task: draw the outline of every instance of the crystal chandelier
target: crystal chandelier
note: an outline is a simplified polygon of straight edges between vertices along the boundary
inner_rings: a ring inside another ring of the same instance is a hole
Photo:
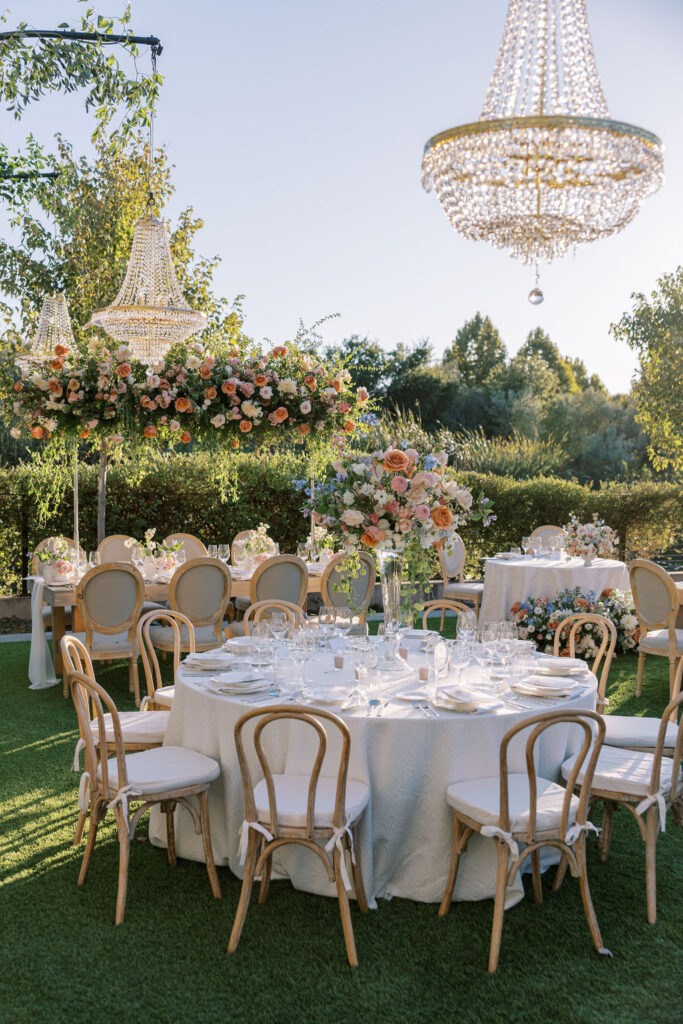
[[[188,306],[178,283],[172,261],[166,221],[145,213],[135,225],[132,247],[124,281],[118,294],[111,305],[92,314],[89,326],[99,326],[118,341],[130,347],[134,357],[149,365],[160,359],[172,344],[186,340],[189,336],[205,328],[207,324],[207,314],[192,309]]]
[[[491,242],[526,263],[561,257],[570,246],[603,238],[621,230],[634,218],[643,200],[660,187],[663,179],[662,143],[654,134],[610,118],[598,74],[588,28],[585,0],[510,0],[503,38],[479,121],[436,134],[425,146],[421,181],[428,192],[433,188],[454,228],[470,240]],[[543,300],[537,287],[535,302]]]
[[[110,335],[130,348],[134,357],[149,365],[161,359],[171,345],[184,341],[193,334],[204,329],[208,321],[205,313],[190,309],[179,286],[173,265],[166,221],[153,216],[151,212],[154,198],[152,190],[154,159],[154,110],[151,111],[149,137],[149,197],[146,214],[135,224],[131,253],[121,289],[111,305],[92,314],[88,326],[100,326]],[[152,48],[152,73],[156,75],[156,49]]]
[[[28,350],[19,352],[17,356],[17,364],[23,369],[28,369],[32,363],[43,363],[55,358],[55,350],[57,346],[62,346],[66,349],[72,350],[74,346],[73,332],[65,296],[61,293],[53,293],[44,297],[36,331],[32,338]]]

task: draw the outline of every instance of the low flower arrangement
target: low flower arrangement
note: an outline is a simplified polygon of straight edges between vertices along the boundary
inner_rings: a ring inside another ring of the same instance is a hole
[[[292,346],[276,346],[266,354],[227,350],[215,356],[199,342],[173,348],[165,359],[150,367],[134,360],[128,347],[109,348],[93,341],[86,356],[58,344],[52,359],[21,375],[7,358],[0,368],[3,383],[13,396],[12,408],[16,421],[11,434],[18,438],[25,428],[33,438],[49,440],[55,433],[85,438],[95,434],[166,440],[188,445],[196,436],[225,441],[237,448],[241,438],[290,434],[291,439],[301,444],[310,436],[336,434],[340,439],[353,433],[370,396],[364,388],[353,389],[349,372],[341,366],[328,366],[311,354]]]
[[[613,529],[605,524],[604,520],[595,513],[591,523],[580,523],[577,517],[573,515],[568,524],[563,527],[567,535],[564,550],[568,555],[581,557],[588,561],[596,557],[610,557],[614,552],[620,540]]]
[[[124,546],[135,551],[138,556],[143,559],[154,559],[156,567],[160,571],[174,570],[177,566],[176,553],[182,546],[182,541],[178,541],[167,543],[154,540],[155,528],[146,529],[142,542],[130,537],[124,542]]]
[[[572,590],[565,590],[552,600],[544,596],[528,597],[526,601],[515,603],[510,610],[517,623],[518,638],[533,640],[540,652],[552,653],[556,628],[566,617],[577,613],[588,613],[601,615],[613,622],[617,631],[617,650],[623,652],[631,651],[637,647],[640,635],[639,626],[631,596],[615,589],[604,590],[598,598],[593,592],[583,594],[578,587]],[[588,660],[595,656],[600,643],[599,627],[590,623],[585,625],[578,636],[575,649],[577,657]],[[569,653],[563,646],[568,638],[568,628],[561,636],[561,653]]]
[[[278,554],[279,547],[268,534],[269,524],[261,523],[257,528],[249,531],[247,535],[235,542],[236,552],[236,562],[241,565],[248,563],[252,568],[268,558]]]

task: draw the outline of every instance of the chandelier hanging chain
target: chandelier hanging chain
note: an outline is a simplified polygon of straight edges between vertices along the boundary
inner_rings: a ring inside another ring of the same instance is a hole
[[[151,214],[153,209],[154,197],[153,185],[154,179],[154,134],[155,112],[154,104],[152,104],[150,111],[148,167],[148,194],[147,211]],[[157,69],[157,48],[152,46],[151,51],[152,75],[156,77]]]

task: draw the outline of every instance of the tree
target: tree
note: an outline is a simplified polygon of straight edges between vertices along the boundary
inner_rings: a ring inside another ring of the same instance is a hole
[[[20,34],[29,27],[22,21],[17,27],[17,34],[0,41],[0,98],[19,120],[27,108],[48,93],[86,90],[85,109],[94,111],[96,125],[93,134],[93,141],[102,142],[112,119],[123,106],[124,115],[116,132],[108,136],[107,145],[113,150],[126,147],[142,125],[148,124],[162,80],[158,73],[140,73],[135,65],[132,74],[126,72],[117,59],[115,46],[102,42],[82,42],[66,39],[28,39]],[[0,144],[0,196],[12,205],[21,205],[32,196],[36,183],[30,176],[45,168],[48,161],[43,148],[29,135],[25,154],[11,155],[6,146]],[[121,18],[116,20],[97,15],[93,8],[87,9],[78,26],[79,31],[96,33],[103,37],[115,34],[133,34],[130,27],[131,11],[129,2]],[[119,46],[134,60],[139,54],[138,46],[126,41]],[[24,181],[8,181],[8,175],[18,172],[28,175]],[[6,23],[10,12],[6,11],[0,18],[0,24]],[[64,22],[57,27],[68,30],[69,24]]]
[[[649,436],[649,455],[655,468],[659,470],[670,468],[680,473],[683,469],[683,267],[679,266],[674,273],[664,275],[658,279],[656,288],[648,299],[643,293],[633,293],[634,308],[632,313],[625,313],[617,324],[611,325],[611,333],[617,340],[624,341],[639,354],[640,364],[638,376],[633,388],[638,420]]]
[[[489,384],[494,371],[505,366],[507,353],[498,331],[492,323],[489,317],[484,318],[478,313],[460,328],[451,346],[444,355],[444,364],[456,364],[460,381],[465,387],[480,387]]]
[[[342,359],[351,374],[355,387],[365,387],[374,398],[384,392],[389,382],[391,358],[378,342],[358,335],[353,335],[342,341],[340,346],[328,346],[324,355],[329,359]]]

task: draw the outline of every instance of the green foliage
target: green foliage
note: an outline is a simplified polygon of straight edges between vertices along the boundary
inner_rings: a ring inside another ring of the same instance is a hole
[[[674,274],[666,274],[659,278],[656,288],[648,298],[642,293],[633,293],[634,307],[632,313],[625,313],[617,324],[612,324],[611,331],[615,339],[625,341],[637,352],[640,359],[639,375],[633,390],[638,412],[638,420],[648,433],[650,441],[649,453],[655,469],[672,468],[679,473],[683,470],[683,267],[678,267]]]
[[[489,317],[483,318],[478,311],[474,318],[468,320],[458,332],[451,346],[444,355],[444,363],[457,369],[458,379],[462,385],[470,387],[488,386],[494,373],[505,366],[507,353],[498,331],[492,323]]]
[[[507,476],[517,479],[527,479],[538,476],[557,475],[568,466],[569,456],[560,444],[551,440],[541,440],[527,437],[517,431],[507,438],[496,437],[488,439],[481,428],[477,431],[462,432],[455,435],[451,464],[457,469]]]

